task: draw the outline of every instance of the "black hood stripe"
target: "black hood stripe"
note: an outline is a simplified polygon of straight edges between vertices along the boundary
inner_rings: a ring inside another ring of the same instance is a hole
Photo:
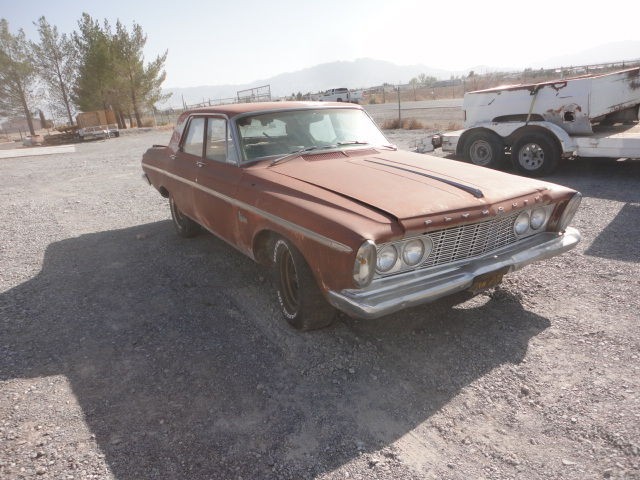
[[[364,159],[364,161],[387,167],[396,169],[429,178],[434,180],[439,181],[462,190],[473,195],[474,197],[479,198],[483,198],[484,196],[483,192],[479,189],[466,185],[450,180],[435,176],[431,175],[411,169],[405,168],[387,163],[380,162],[368,159]]]

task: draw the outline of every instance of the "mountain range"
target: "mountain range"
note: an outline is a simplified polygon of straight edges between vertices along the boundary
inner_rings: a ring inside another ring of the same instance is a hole
[[[367,58],[363,58],[352,61],[337,61],[318,65],[293,72],[283,73],[270,78],[260,79],[247,84],[235,85],[206,85],[194,87],[174,88],[166,88],[163,92],[172,94],[165,106],[178,107],[185,103],[189,105],[211,100],[215,104],[221,100],[235,98],[238,91],[269,84],[273,99],[295,93],[320,92],[330,88],[343,87],[354,89],[371,87],[385,83],[407,83],[410,79],[423,73],[441,79],[448,79],[452,75],[465,75],[472,70],[476,72],[503,71],[519,71],[519,68],[504,66],[499,67],[483,66],[474,66],[462,71],[452,71],[421,65],[397,65],[391,62]],[[570,55],[551,57],[546,60],[530,65],[535,68],[584,65],[640,59],[640,41],[628,41],[611,43]]]

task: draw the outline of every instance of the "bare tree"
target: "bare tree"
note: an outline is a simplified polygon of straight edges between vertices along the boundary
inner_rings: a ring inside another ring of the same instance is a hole
[[[30,134],[35,135],[31,111],[29,104],[32,100],[35,80],[33,75],[34,67],[30,54],[29,45],[24,32],[21,28],[16,35],[11,34],[7,20],[3,18],[0,21],[0,115],[8,116],[23,113],[26,118]]]
[[[77,74],[77,53],[74,43],[70,37],[65,34],[60,35],[56,26],[51,26],[43,16],[34,24],[38,28],[39,36],[39,43],[30,42],[34,63],[40,77],[43,81],[52,103],[54,113],[67,116],[70,125],[74,124],[72,113],[75,109],[71,97],[71,93]]]

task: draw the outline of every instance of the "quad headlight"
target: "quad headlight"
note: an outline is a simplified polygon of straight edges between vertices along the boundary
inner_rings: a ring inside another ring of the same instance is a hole
[[[553,205],[546,205],[522,211],[515,220],[513,226],[513,231],[517,237],[522,237],[531,235],[540,231],[546,226],[550,218],[553,209]]]
[[[547,212],[542,208],[536,208],[531,212],[530,219],[530,225],[531,229],[536,230],[540,229],[540,227],[544,224],[547,219]]]
[[[514,225],[514,231],[517,236],[521,236],[527,233],[530,227],[530,217],[528,211],[522,211],[516,219]]]
[[[423,242],[419,239],[413,239],[403,245],[402,256],[403,262],[409,266],[414,266],[418,264],[424,256],[425,246]]]
[[[388,272],[394,267],[398,259],[398,251],[394,245],[387,245],[378,251],[377,257],[377,261],[376,265],[379,272],[384,273]]]
[[[416,267],[423,263],[433,249],[433,242],[431,238],[425,236],[418,238],[413,238],[384,245],[378,248],[377,255],[376,272],[380,274],[386,274],[395,273],[408,270]]]

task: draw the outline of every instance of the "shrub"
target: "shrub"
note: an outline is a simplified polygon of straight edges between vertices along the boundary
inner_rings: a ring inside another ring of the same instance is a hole
[[[382,125],[382,129],[395,129],[416,130],[425,128],[423,124],[418,120],[413,118],[400,121],[396,118],[394,119],[389,119],[384,121]]]
[[[403,122],[403,128],[409,130],[414,130],[423,129],[425,128],[423,124],[419,120],[412,118],[408,119]]]
[[[401,128],[401,126],[400,122],[397,118],[395,119],[389,119],[384,121],[382,125],[383,130],[384,129],[397,129]]]

